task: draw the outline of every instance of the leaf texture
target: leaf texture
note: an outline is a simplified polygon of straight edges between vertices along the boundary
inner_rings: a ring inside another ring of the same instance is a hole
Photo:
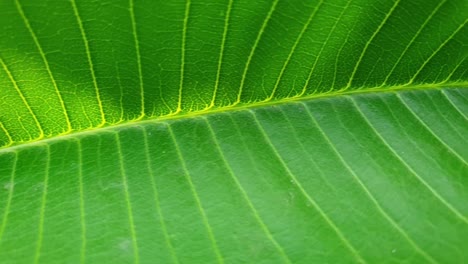
[[[42,1],[7,0],[0,4],[0,263],[400,263],[465,263],[468,258],[468,178],[468,125],[467,26],[468,2],[460,0],[430,1],[381,1],[361,0],[305,1],[301,0],[227,1],[96,1],[92,0]]]

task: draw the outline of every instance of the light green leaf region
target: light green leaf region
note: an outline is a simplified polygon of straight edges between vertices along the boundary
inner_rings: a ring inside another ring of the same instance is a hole
[[[468,2],[464,0],[261,0],[170,1],[142,0],[58,0],[52,1],[2,0],[0,10],[0,263],[466,263],[468,259],[468,26]]]

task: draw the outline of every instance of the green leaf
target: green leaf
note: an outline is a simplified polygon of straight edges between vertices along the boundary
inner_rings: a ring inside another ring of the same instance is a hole
[[[417,0],[413,1],[331,0],[209,1],[99,0],[44,1],[0,0],[0,263],[411,263],[465,263],[468,258],[468,96],[468,27],[468,1],[459,0]]]

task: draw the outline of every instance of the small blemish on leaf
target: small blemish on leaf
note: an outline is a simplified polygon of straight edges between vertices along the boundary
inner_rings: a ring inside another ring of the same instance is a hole
[[[9,190],[13,189],[14,185],[14,183],[10,182],[4,184],[4,189]]]

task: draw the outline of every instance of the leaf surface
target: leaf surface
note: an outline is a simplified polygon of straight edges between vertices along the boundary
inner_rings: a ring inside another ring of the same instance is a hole
[[[430,1],[373,1],[367,0],[295,1],[132,1],[0,1],[0,263],[304,263],[462,263],[468,260],[468,153],[467,26],[468,2],[460,0]]]

